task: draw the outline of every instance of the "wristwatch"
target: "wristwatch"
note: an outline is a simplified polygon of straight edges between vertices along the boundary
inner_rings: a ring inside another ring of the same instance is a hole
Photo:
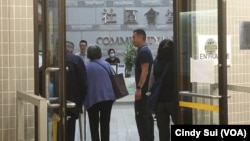
[[[136,86],[136,89],[143,89],[139,86]]]

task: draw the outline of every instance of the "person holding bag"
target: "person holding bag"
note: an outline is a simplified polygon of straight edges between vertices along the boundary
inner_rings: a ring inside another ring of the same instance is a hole
[[[110,139],[110,120],[111,112],[113,104],[116,99],[113,88],[109,72],[106,70],[111,70],[112,68],[109,63],[102,59],[101,60],[102,55],[100,46],[95,45],[93,46],[89,46],[87,50],[87,57],[89,58],[90,62],[86,64],[87,80],[88,85],[87,94],[84,102],[84,106],[88,113],[90,127],[91,139],[93,141],[109,141]],[[100,131],[99,128],[99,124],[100,126]]]
[[[154,79],[155,79],[154,77],[153,70],[153,66],[152,66],[150,74],[150,79],[148,87],[148,92],[145,94],[148,96],[147,103],[147,107],[149,111],[153,114],[155,114],[156,107],[158,103],[160,90],[162,82],[163,79],[167,71],[169,64],[165,64],[167,65],[163,68],[163,70],[162,74],[159,80],[158,78],[156,82]],[[157,60],[154,61],[157,62]]]
[[[154,59],[153,68],[153,75],[156,83],[159,79],[161,82],[159,89],[156,103],[155,112],[157,122],[157,126],[159,131],[159,137],[160,141],[170,141],[170,116],[174,123],[177,123],[178,113],[178,96],[176,92],[175,91],[175,86],[176,82],[174,69],[174,45],[173,41],[168,39],[165,39],[160,42],[159,47],[157,51],[157,55],[155,61]]]

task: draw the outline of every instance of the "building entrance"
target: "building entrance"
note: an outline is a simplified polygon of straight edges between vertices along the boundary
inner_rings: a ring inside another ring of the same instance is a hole
[[[178,0],[174,2],[175,11],[174,20],[175,24],[174,29],[174,37],[176,45],[177,67],[178,91],[180,98],[179,104],[181,113],[181,123],[188,124],[227,124],[227,98],[228,100],[227,91],[227,65],[230,65],[231,61],[229,56],[231,55],[230,41],[230,36],[226,36],[226,29],[222,26],[226,19],[220,15],[225,16],[225,2],[214,0],[209,1],[199,0]]]

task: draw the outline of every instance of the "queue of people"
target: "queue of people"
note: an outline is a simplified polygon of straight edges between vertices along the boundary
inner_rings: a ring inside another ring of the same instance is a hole
[[[109,141],[110,131],[110,118],[111,114],[112,106],[115,100],[115,96],[109,75],[110,75],[106,70],[111,70],[112,68],[109,62],[102,59],[102,54],[100,46],[95,45],[87,47],[87,41],[82,39],[79,43],[80,52],[75,54],[74,53],[74,43],[70,41],[66,41],[66,64],[68,68],[67,74],[67,82],[66,94],[67,100],[74,102],[77,105],[73,108],[67,109],[67,120],[66,124],[67,134],[67,141],[75,141],[75,130],[76,120],[80,118],[79,116],[83,111],[83,107],[87,111],[88,115],[90,128],[91,138],[92,141]],[[98,128],[100,124],[100,129]],[[120,61],[119,59],[115,59]]]
[[[137,29],[133,31],[132,38],[132,43],[137,49],[137,53],[135,57],[135,80],[136,88],[134,96],[134,105],[135,119],[140,141],[154,141],[154,119],[152,115],[155,114],[157,121],[157,125],[159,132],[159,137],[160,141],[170,141],[170,116],[174,123],[177,123],[177,96],[175,95],[174,88],[175,83],[174,74],[173,50],[174,46],[173,41],[166,39],[160,42],[155,60],[146,42],[146,32],[142,29]],[[67,111],[70,117],[67,121],[67,127],[68,131],[67,138],[68,141],[74,141],[75,127],[75,122],[79,117],[79,113],[82,113],[82,105],[88,114],[91,137],[92,141],[110,141],[110,120],[113,103],[116,101],[114,93],[108,71],[112,69],[111,64],[116,63],[120,63],[120,59],[115,56],[115,49],[111,48],[108,51],[109,58],[102,59],[102,50],[98,45],[94,45],[87,47],[87,41],[82,39],[79,43],[80,52],[76,54],[73,54],[74,45],[71,41],[66,41],[66,60],[69,70],[67,73],[68,86],[67,91],[67,99],[76,103],[76,107]],[[149,77],[152,65],[153,67],[153,74],[156,80],[163,77],[162,85],[163,85],[160,89],[160,99],[157,103],[156,110],[152,112],[147,109],[147,101],[148,97],[146,94],[148,90]],[[163,70],[167,64],[167,75],[163,76]]]

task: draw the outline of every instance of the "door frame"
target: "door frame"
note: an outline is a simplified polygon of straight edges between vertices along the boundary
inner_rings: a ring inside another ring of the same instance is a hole
[[[62,141],[66,141],[66,134],[67,136],[66,128],[67,112],[66,114],[67,108],[66,89],[66,60],[65,62],[66,56],[66,48],[65,50],[66,42],[66,11],[65,13],[66,8],[66,4],[65,0],[59,0],[58,3],[58,19],[59,17],[58,24],[58,29],[59,37],[58,35],[59,60],[59,69],[60,67],[59,76],[59,84],[58,91],[60,96],[59,101],[60,106],[59,109],[59,114],[60,118],[59,125],[59,140]]]
[[[227,82],[227,49],[226,47],[227,45],[226,40],[227,36],[226,18],[226,1],[224,0],[218,0],[217,4],[218,6],[218,55],[220,56],[218,59],[218,68],[219,66],[218,73],[219,77],[218,78],[218,84],[219,94],[221,97],[219,100],[219,124],[228,124],[228,103]],[[181,58],[180,60],[181,55],[179,54],[180,50],[180,30],[179,28],[181,24],[179,18],[180,20],[180,15],[179,17],[180,12],[186,11],[189,10],[189,6],[190,6],[192,1],[188,0],[175,0],[173,1],[174,25],[174,41],[176,46],[175,51],[176,73],[177,87],[177,95],[181,89],[181,83],[185,83],[179,75],[181,70],[180,66],[177,65],[180,64]]]
[[[66,141],[66,123],[67,115],[66,111],[67,106],[66,101],[67,103],[66,96],[66,63],[65,58],[66,30],[66,4],[65,0],[58,0],[60,1],[56,1],[58,6],[57,8],[58,16],[58,58],[59,62],[58,67],[61,70],[57,72],[59,77],[58,93],[59,92],[60,93],[59,104],[60,104],[59,111],[60,120],[59,123],[58,134],[61,134],[58,136],[58,140],[62,141]],[[43,59],[42,63],[44,67],[43,66],[42,74],[43,74],[42,78],[39,78],[39,69],[38,67],[34,67],[34,80],[35,78],[34,90],[36,95],[46,95],[44,94],[40,94],[39,91],[39,79],[41,79],[43,88],[41,89],[45,90],[45,71],[49,64],[46,60],[48,57],[46,52],[48,48],[47,46],[50,41],[48,41],[47,34],[47,25],[48,21],[46,16],[48,14],[46,6],[49,4],[48,0],[35,0],[33,4],[34,17],[34,66],[38,66],[39,62],[38,56],[39,52],[39,26],[41,27],[42,31],[42,45]],[[37,121],[38,117],[37,110],[35,107],[35,140],[37,141],[38,139]],[[41,19],[37,18],[39,17],[38,9],[38,3],[41,3],[41,8],[42,12]]]
[[[35,67],[39,65],[39,56],[38,58],[39,52],[39,27],[43,28],[42,27],[42,15],[39,16],[38,7],[38,5],[44,3],[40,0],[34,0],[33,3],[33,17],[34,35],[33,33],[34,39],[34,91],[35,95],[40,95],[39,90],[39,78],[40,80],[38,73],[39,75],[39,68],[37,67]],[[34,117],[34,130],[35,138],[34,136],[35,141],[38,141],[38,109],[36,106],[34,109],[35,112]]]

